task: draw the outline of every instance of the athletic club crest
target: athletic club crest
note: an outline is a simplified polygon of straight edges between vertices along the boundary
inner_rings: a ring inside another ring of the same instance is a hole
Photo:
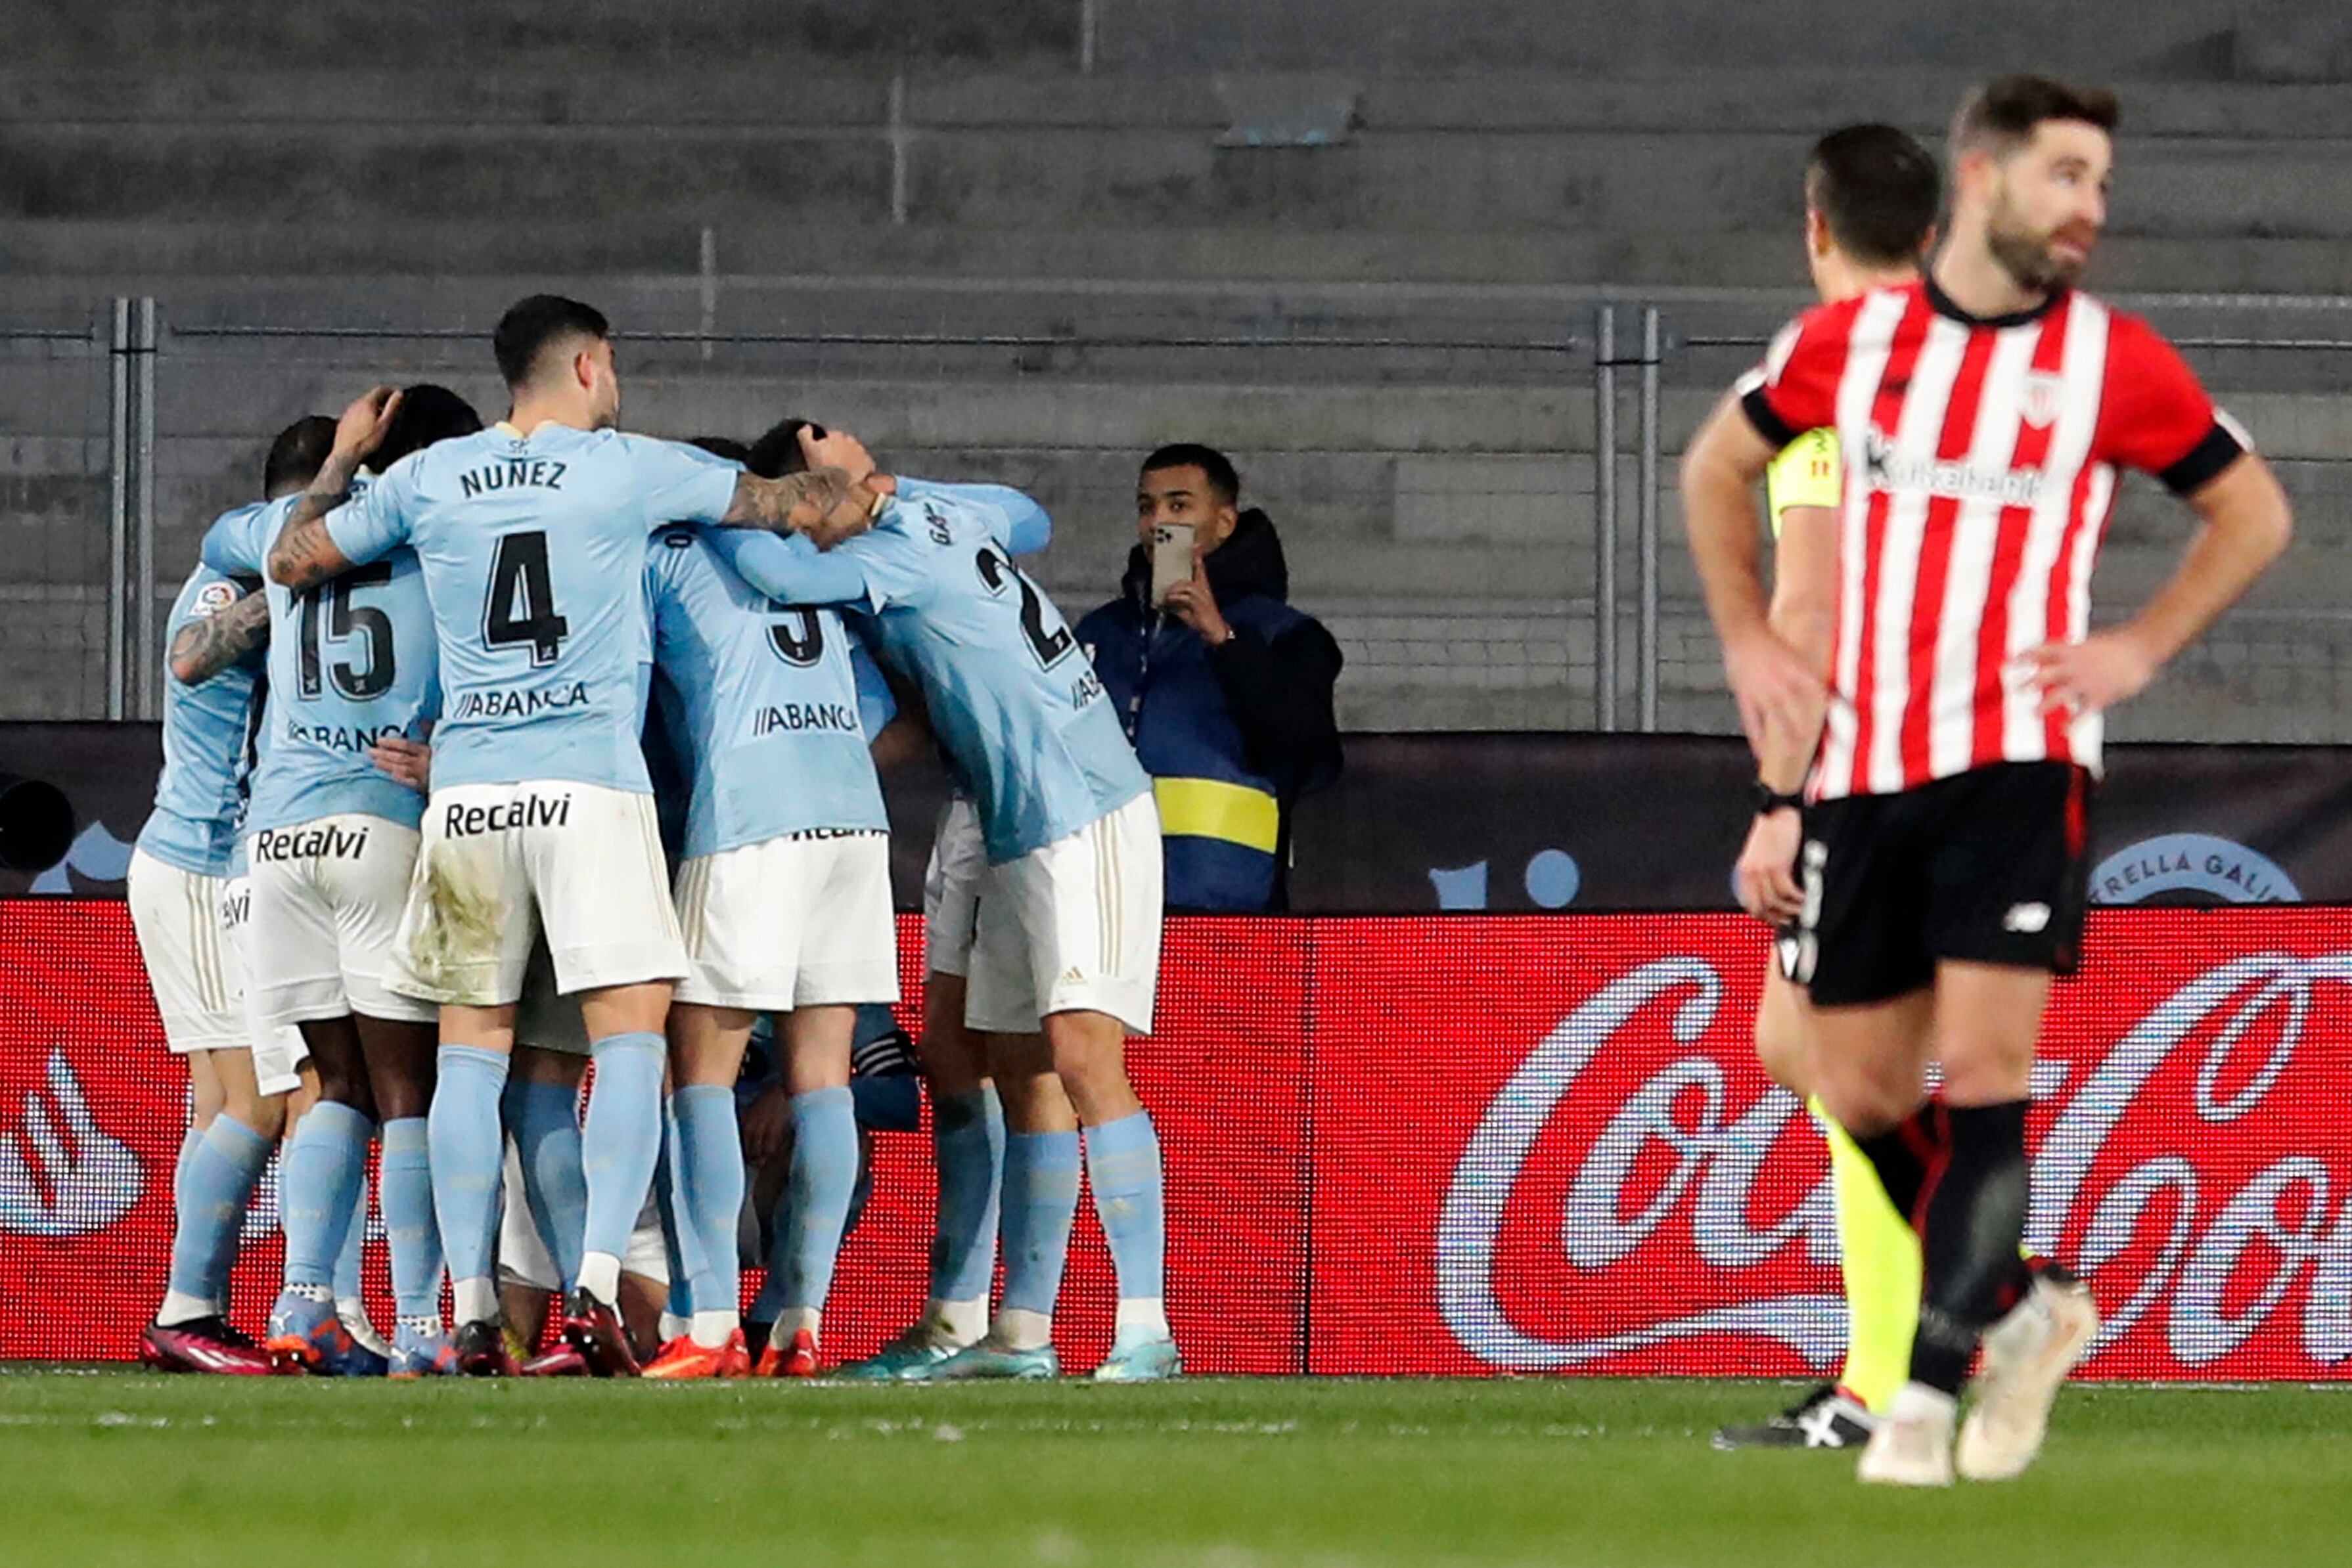
[[[2037,428],[2046,427],[2056,418],[2063,384],[2060,374],[2049,371],[2035,371],[2028,374],[2024,382],[2023,409],[2025,423]]]

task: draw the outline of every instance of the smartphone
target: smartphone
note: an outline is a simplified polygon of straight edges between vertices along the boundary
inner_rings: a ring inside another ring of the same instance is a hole
[[[1150,602],[1154,608],[1163,607],[1171,587],[1192,577],[1194,571],[1195,526],[1180,523],[1163,523],[1152,525]]]

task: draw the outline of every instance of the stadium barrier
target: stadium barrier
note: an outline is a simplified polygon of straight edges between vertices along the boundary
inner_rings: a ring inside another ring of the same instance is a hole
[[[1349,735],[1347,770],[1338,785],[1302,802],[1295,821],[1290,907],[1300,913],[1365,915],[1729,909],[1729,870],[1747,828],[1753,763],[1743,742],[1731,737],[1512,734]],[[2098,903],[2352,903],[2352,768],[2343,747],[2137,745],[2114,747],[2093,826],[2093,898]],[[0,793],[0,894],[122,897],[131,845],[151,810],[161,749],[153,726],[0,723],[0,767],[29,773],[65,792],[76,831],[44,863],[7,864],[11,838],[54,840],[53,824],[11,822],[11,796]],[[932,831],[946,793],[945,773],[928,756],[884,775],[893,831],[894,883],[901,908],[918,908]]]
[[[1133,1048],[1139,1087],[1160,1124],[1170,1171],[1170,1308],[1191,1367],[1204,1374],[1802,1374],[1832,1365],[1843,1333],[1823,1151],[1800,1108],[1755,1066],[1748,1031],[1767,947],[1761,928],[1736,915],[1689,915],[1177,921],[1170,927],[1157,1036]],[[2095,912],[2086,977],[2060,990],[2037,1082],[2033,1244],[2090,1273],[2107,1317],[2089,1378],[2331,1381],[2352,1376],[2352,1152],[2341,1103],[2352,1060],[2352,911],[2270,907]],[[0,1270],[11,1282],[0,1358],[121,1359],[162,1290],[186,1077],[165,1056],[123,905],[113,901],[0,901]],[[918,1310],[931,1196],[926,1138],[880,1137],[874,1201],[847,1247],[826,1324],[831,1354],[866,1354]],[[1108,1346],[1114,1290],[1098,1231],[1083,1207],[1057,1329],[1066,1365],[1090,1367]],[[236,1276],[235,1312],[250,1322],[267,1308],[279,1259],[266,1191]],[[920,930],[901,925],[909,1018],[920,1005]],[[371,1244],[371,1296],[384,1304],[381,1242]]]

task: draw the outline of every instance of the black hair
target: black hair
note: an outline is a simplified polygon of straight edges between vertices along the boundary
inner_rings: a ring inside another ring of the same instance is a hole
[[[1931,236],[1940,204],[1940,176],[1934,158],[1909,134],[1885,124],[1857,124],[1834,131],[1814,144],[1807,167],[1805,184],[1808,205],[1820,213],[1839,249],[1864,267],[1885,267],[1916,261]]]
[[[379,475],[404,457],[437,442],[478,433],[484,424],[473,406],[455,392],[436,383],[421,383],[405,388],[381,445],[366,461]]]
[[[797,418],[785,418],[756,439],[743,460],[747,468],[757,476],[772,479],[804,471],[808,465],[799,440],[802,430],[808,429],[819,440],[826,434],[824,428],[812,421]]]
[[[731,438],[706,435],[688,437],[688,444],[715,456],[748,465],[751,455],[751,450],[742,443]]]
[[[510,307],[501,318],[493,334],[493,352],[500,372],[509,389],[520,388],[530,380],[546,350],[573,338],[609,339],[611,328],[606,318],[592,306],[563,297],[545,294],[528,297]]]
[[[265,498],[272,498],[291,490],[307,486],[318,473],[333,448],[338,422],[325,415],[314,414],[299,419],[280,432],[271,444],[265,460],[262,492]]]
[[[2119,121],[2119,104],[2115,93],[2103,89],[2077,87],[2039,76],[2021,74],[1998,78],[1976,89],[1959,109],[1951,131],[1953,153],[1983,147],[2003,156],[2032,138],[2038,125],[2050,120],[2072,120],[2089,124],[2112,133]]]
[[[1203,472],[1209,486],[1220,502],[1227,506],[1238,503],[1241,481],[1232,463],[1224,455],[1207,445],[1191,443],[1180,443],[1160,446],[1144,460],[1140,472],[1145,474],[1179,467],[1196,466]]]

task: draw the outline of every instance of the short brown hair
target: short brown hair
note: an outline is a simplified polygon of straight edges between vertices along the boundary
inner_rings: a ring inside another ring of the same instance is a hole
[[[2116,95],[2104,89],[2077,87],[2042,77],[2021,74],[2000,78],[1980,86],[1962,103],[1950,133],[1953,154],[1981,148],[2004,156],[2031,139],[2039,124],[2057,120],[2088,123],[2112,134],[2120,120]]]
[[[1916,261],[1931,236],[1940,201],[1940,176],[1933,158],[1907,133],[1885,124],[1860,124],[1834,131],[1816,143],[1808,161],[1805,183],[1807,204],[1821,214],[1838,247],[1859,264],[1885,268]]]

